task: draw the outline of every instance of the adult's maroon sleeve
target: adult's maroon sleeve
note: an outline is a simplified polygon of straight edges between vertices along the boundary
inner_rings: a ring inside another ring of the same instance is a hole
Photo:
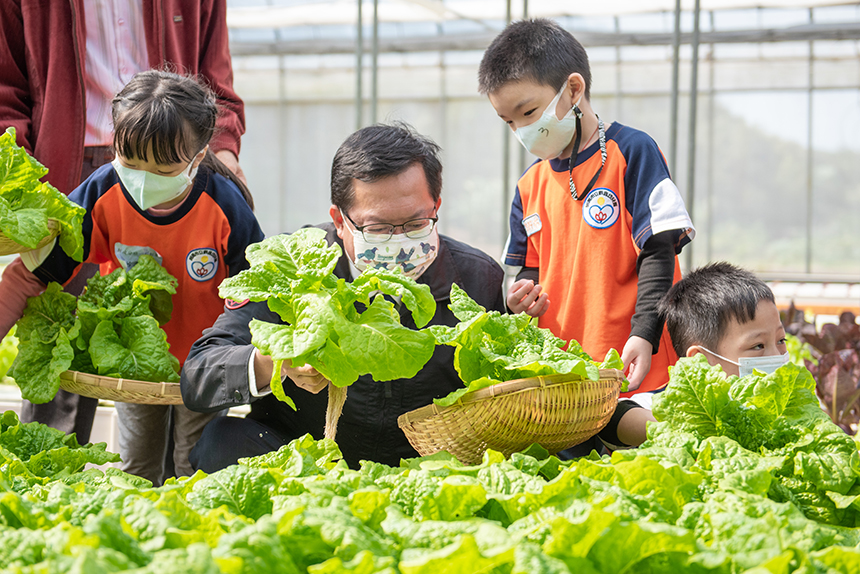
[[[29,89],[25,53],[24,29],[20,1],[0,1],[0,79],[0,131],[10,127],[15,127],[17,144],[23,147],[32,155],[33,150],[30,140],[31,131],[32,99]]]
[[[241,135],[245,132],[244,102],[235,92],[233,86],[233,74],[226,17],[226,0],[211,0],[204,3],[201,10],[200,29],[200,52],[199,73],[208,80],[211,88],[216,94],[221,110],[217,123],[217,131],[210,144],[212,151],[228,150],[239,156]]]

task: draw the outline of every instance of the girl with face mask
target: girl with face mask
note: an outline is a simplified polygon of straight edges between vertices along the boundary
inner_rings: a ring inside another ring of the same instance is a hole
[[[253,202],[247,189],[209,150],[218,112],[213,92],[190,77],[164,71],[151,70],[137,74],[112,100],[114,162],[102,167],[70,194],[70,199],[86,209],[83,225],[85,241],[84,262],[97,264],[102,275],[135,265],[141,254],[153,255],[178,282],[171,319],[163,325],[172,353],[183,363],[193,342],[213,323],[224,307],[217,290],[221,280],[246,268],[245,247],[264,238],[253,212]],[[151,480],[158,486],[165,477],[169,422],[172,418],[174,449],[172,462],[177,476],[192,474],[188,454],[213,414],[193,413],[181,405],[169,406],[116,403],[120,431],[119,442],[123,470]],[[49,281],[68,282],[81,267],[53,243],[40,250],[26,253],[0,283],[22,286],[27,296],[37,295]],[[24,305],[7,305],[0,316],[0,329],[9,328],[22,314]]]

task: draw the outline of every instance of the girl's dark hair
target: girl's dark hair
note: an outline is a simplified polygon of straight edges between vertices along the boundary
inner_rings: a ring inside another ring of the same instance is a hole
[[[775,301],[771,289],[753,273],[726,262],[715,262],[692,271],[672,287],[658,304],[659,313],[665,321],[675,350],[679,357],[685,356],[689,346],[701,345],[715,352],[721,342],[729,322],[733,319],[741,324],[754,320],[759,301]]]
[[[404,122],[396,122],[391,125],[377,124],[360,129],[349,136],[338,149],[333,160],[331,172],[331,202],[346,213],[354,201],[354,180],[371,183],[388,176],[397,175],[417,164],[422,166],[432,198],[435,202],[440,197],[442,185],[442,165],[439,157],[440,147],[430,139],[417,133],[412,127]]]
[[[478,72],[479,90],[480,94],[491,94],[510,82],[527,81],[550,87],[557,92],[572,73],[579,73],[585,81],[585,98],[590,101],[591,74],[587,53],[582,45],[566,30],[552,20],[539,18],[514,22],[507,26],[491,43],[483,55]]]
[[[136,74],[112,100],[112,116],[114,133],[113,144],[115,152],[125,157],[147,160],[150,146],[155,161],[160,164],[169,164],[189,162],[208,145],[216,130],[216,121],[219,111],[215,95],[209,88],[192,77],[164,70],[149,70]],[[218,160],[210,150],[201,164],[229,179],[238,187],[248,204],[253,208],[253,199],[246,185]]]

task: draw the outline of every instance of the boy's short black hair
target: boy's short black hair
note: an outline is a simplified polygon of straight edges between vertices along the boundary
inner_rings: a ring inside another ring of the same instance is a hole
[[[406,122],[395,122],[391,125],[377,124],[363,128],[350,135],[340,146],[333,159],[331,173],[331,202],[346,213],[354,201],[354,180],[371,183],[383,178],[404,172],[415,164],[421,164],[434,202],[440,198],[442,186],[442,165],[439,157],[440,147],[430,139],[418,133]]]
[[[590,100],[591,74],[587,54],[581,43],[554,21],[540,18],[514,22],[507,26],[492,42],[483,55],[478,74],[480,94],[491,94],[510,82],[519,81],[531,81],[541,85],[546,85],[558,91],[572,73],[579,73],[585,81],[585,99]]]
[[[759,302],[765,300],[775,303],[771,289],[753,273],[726,262],[717,262],[694,270],[673,286],[661,300],[658,306],[659,313],[665,321],[675,350],[679,357],[685,356],[688,348],[694,345],[701,345],[713,351],[719,346],[729,322],[733,319],[742,324],[755,319],[756,308]]]

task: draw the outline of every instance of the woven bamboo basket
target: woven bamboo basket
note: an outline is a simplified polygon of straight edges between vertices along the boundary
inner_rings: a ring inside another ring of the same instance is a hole
[[[21,245],[0,232],[0,255],[10,255],[30,251],[31,248]],[[40,241],[34,249],[38,249],[50,243],[59,233],[59,226],[56,220],[48,218],[48,224],[49,234]]]
[[[150,382],[101,376],[75,371],[66,371],[60,374],[60,387],[67,391],[88,397],[129,403],[163,405],[178,404],[182,403],[179,383],[161,382]]]
[[[506,455],[523,450],[533,443],[537,443],[552,453],[574,446],[597,434],[608,422],[614,412],[623,380],[623,373],[615,369],[600,370],[599,381],[583,379],[577,375],[555,375],[508,381],[463,395],[457,403],[447,407],[438,407],[433,404],[405,413],[398,418],[398,424],[418,453],[424,456],[446,449],[464,464],[479,464],[486,449],[499,451]]]

